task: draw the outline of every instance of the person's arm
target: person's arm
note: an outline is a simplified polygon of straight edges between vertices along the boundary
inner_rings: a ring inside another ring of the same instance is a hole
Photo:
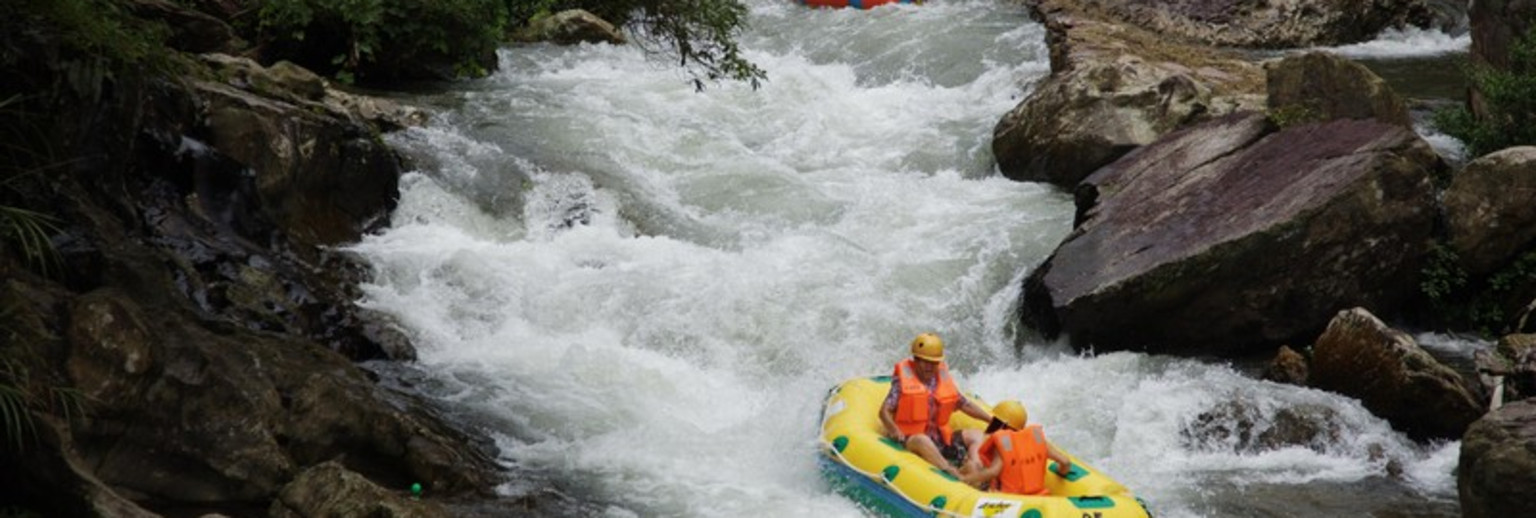
[[[989,412],[971,399],[962,396],[964,401],[961,410],[968,415],[984,423],[990,423],[992,416]]]
[[[897,391],[897,387],[894,382],[891,389],[881,407],[879,414],[880,420],[882,424],[884,435],[895,441],[899,444],[905,444],[906,437],[902,433],[894,420],[894,409],[898,395]]]
[[[1057,465],[1057,475],[1065,477],[1071,473],[1072,463],[1069,457],[1059,450],[1052,444],[1047,443],[1047,454],[1050,459],[1056,461]]]
[[[883,405],[880,412],[880,419],[883,426],[884,435],[890,438],[900,444],[905,444],[905,437],[896,425],[891,410]]]
[[[993,451],[993,460],[990,465],[985,465],[980,469],[972,471],[969,475],[965,476],[963,482],[973,487],[980,489],[985,489],[989,483],[999,475],[1002,469],[1003,463],[999,454]]]

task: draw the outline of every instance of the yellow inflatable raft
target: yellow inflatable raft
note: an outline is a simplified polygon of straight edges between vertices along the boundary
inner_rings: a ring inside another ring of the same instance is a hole
[[[917,517],[950,516],[1014,518],[1151,518],[1143,502],[1122,485],[1071,455],[1073,468],[1065,478],[1055,474],[1056,466],[1052,462],[1045,481],[1051,496],[1025,496],[979,490],[964,484],[882,435],[877,411],[890,388],[890,376],[851,379],[831,389],[823,407],[821,437],[822,446],[821,470],[835,489],[869,508],[890,516]],[[985,424],[956,411],[950,423],[952,428],[984,428]]]

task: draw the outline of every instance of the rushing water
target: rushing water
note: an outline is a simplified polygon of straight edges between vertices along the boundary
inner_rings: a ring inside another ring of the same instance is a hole
[[[1013,317],[1020,281],[1070,230],[1071,196],[1046,185],[1011,182],[995,174],[989,146],[992,127],[1048,69],[1044,32],[1020,7],[981,0],[961,0],[869,10],[811,10],[783,0],[752,0],[751,30],[740,39],[748,57],[771,75],[760,90],[724,83],[697,94],[673,63],[648,59],[633,46],[522,47],[502,53],[503,69],[492,77],[412,100],[438,112],[432,124],[391,137],[416,158],[421,170],[406,176],[391,229],[352,248],[377,270],[364,304],[390,316],[418,345],[427,391],[468,414],[497,438],[503,461],[517,472],[537,476],[586,504],[582,511],[608,516],[862,516],[862,509],[828,489],[816,466],[818,412],[827,389],[848,377],[887,373],[914,334],[931,329],[944,335],[961,386],[989,400],[1020,398],[1058,444],[1131,487],[1160,516],[1454,517],[1457,444],[1415,444],[1349,399],[1316,390],[1264,382],[1231,365],[1128,353],[1078,355],[1057,343],[1030,343],[1016,350]],[[530,485],[513,482],[502,489],[514,497]]]

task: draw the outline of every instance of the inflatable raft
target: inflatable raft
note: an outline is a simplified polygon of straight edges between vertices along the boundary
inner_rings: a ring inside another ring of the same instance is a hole
[[[849,7],[864,9],[868,9],[882,5],[895,3],[918,4],[922,3],[921,0],[802,0],[805,5],[816,7],[842,8]]]
[[[1064,451],[1072,461],[1071,471],[1065,478],[1056,474],[1055,462],[1050,463],[1046,481],[1051,496],[1027,496],[978,490],[957,480],[918,457],[882,434],[877,411],[890,388],[890,376],[851,379],[831,389],[823,407],[820,461],[822,472],[836,490],[873,510],[889,516],[912,517],[952,516],[1014,518],[1151,518],[1143,502],[1122,485]],[[984,428],[984,424],[957,411],[950,422],[951,428]]]

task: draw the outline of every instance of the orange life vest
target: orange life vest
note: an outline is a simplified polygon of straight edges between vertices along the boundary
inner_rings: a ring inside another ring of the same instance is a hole
[[[896,364],[894,377],[900,390],[894,420],[903,434],[908,436],[925,433],[930,419],[937,419],[941,436],[945,445],[951,444],[951,430],[948,423],[950,415],[954,412],[961,397],[957,388],[943,363],[939,363],[936,373],[937,380],[934,398],[938,405],[936,414],[929,407],[929,392],[923,381],[916,376],[912,358],[908,358]]]
[[[991,490],[1023,495],[1048,495],[1049,491],[1044,484],[1048,458],[1047,447],[1040,425],[1027,425],[1024,430],[1002,430],[988,437],[978,452],[984,465],[990,467],[994,460],[994,452],[1000,457],[1003,466],[998,476],[992,480]]]

